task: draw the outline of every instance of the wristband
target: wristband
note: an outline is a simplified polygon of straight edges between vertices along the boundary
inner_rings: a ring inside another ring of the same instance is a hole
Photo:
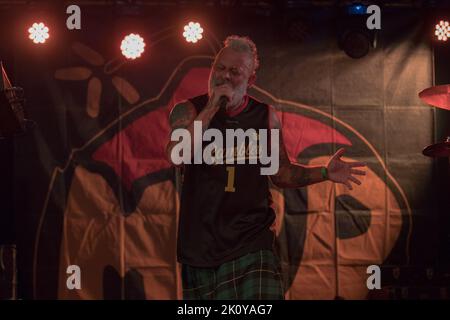
[[[323,179],[324,178],[326,180],[328,180],[328,171],[326,167],[322,167],[321,170],[321,174]]]

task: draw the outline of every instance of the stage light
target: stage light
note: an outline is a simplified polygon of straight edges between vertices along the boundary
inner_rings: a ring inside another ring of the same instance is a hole
[[[350,57],[354,59],[358,59],[364,57],[369,53],[371,46],[371,41],[368,35],[360,30],[349,30],[342,34],[339,40],[339,47]]]
[[[184,26],[184,30],[183,35],[188,43],[189,42],[195,43],[203,37],[202,34],[204,30],[201,27],[199,23],[195,22],[189,22],[189,24]]]
[[[364,5],[360,3],[354,3],[350,5],[349,5],[347,9],[349,15],[365,15],[367,12],[367,6]]]
[[[140,35],[131,33],[124,38],[121,43],[121,47],[120,47],[123,55],[128,59],[133,59],[133,60],[141,56],[141,55],[144,51],[145,44],[144,40]]]
[[[435,27],[435,35],[439,41],[447,41],[450,37],[450,25],[448,21],[441,20]]]
[[[338,17],[337,25],[338,39],[338,47],[342,50],[350,57],[354,59],[359,59],[369,54],[371,48],[376,48],[377,44],[377,33],[376,29],[368,29],[367,22],[368,17],[367,10],[368,6],[359,2],[353,2],[352,4],[345,6]]]
[[[41,23],[33,23],[33,25],[28,29],[29,35],[29,39],[31,39],[35,44],[44,43],[49,37],[49,29],[44,23],[40,22]]]

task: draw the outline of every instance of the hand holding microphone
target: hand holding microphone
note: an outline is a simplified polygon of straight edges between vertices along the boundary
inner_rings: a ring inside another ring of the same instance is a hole
[[[226,109],[226,108],[227,103],[228,105],[229,99],[226,95],[222,95],[221,97],[220,95],[219,104],[219,108],[225,111]]]
[[[212,96],[210,98],[209,105],[214,109],[225,111],[227,105],[231,99],[233,95],[233,90],[229,84],[223,84],[213,88]]]

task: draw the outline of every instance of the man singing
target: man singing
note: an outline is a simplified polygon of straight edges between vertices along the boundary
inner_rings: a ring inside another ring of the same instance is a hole
[[[271,229],[275,219],[269,188],[269,179],[279,188],[296,188],[328,180],[346,185],[349,189],[353,187],[351,183],[362,184],[354,175],[364,175],[365,171],[354,169],[365,165],[359,162],[348,163],[340,159],[345,149],[340,149],[331,157],[326,166],[305,166],[290,162],[283,141],[280,121],[273,108],[247,95],[247,90],[254,84],[259,63],[255,44],[248,37],[230,36],[224,41],[224,46],[216,56],[209,77],[208,93],[177,104],[172,110],[169,121],[173,131],[182,128],[193,137],[195,124],[201,124],[201,132],[214,128],[225,137],[227,129],[254,129],[280,133],[274,144],[268,139],[268,149],[279,153],[279,167],[276,173],[267,176],[261,173],[262,163],[230,163],[222,160],[211,164],[188,162],[183,165],[183,177],[177,247],[177,257],[182,266],[183,295],[184,299],[284,299],[284,290],[279,259],[274,253],[273,246],[276,237]],[[167,146],[167,155],[171,160],[178,141],[170,140]],[[190,160],[194,158],[196,147],[192,140]],[[221,152],[225,156],[237,156],[236,152]],[[200,152],[206,145],[200,145]]]

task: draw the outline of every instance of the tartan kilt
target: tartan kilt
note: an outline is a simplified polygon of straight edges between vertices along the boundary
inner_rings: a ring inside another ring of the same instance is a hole
[[[272,300],[284,300],[284,288],[282,278],[280,262],[271,250],[261,250],[244,255],[234,260],[228,261],[217,267],[208,268],[196,267],[182,264],[183,298],[189,300],[208,300],[212,299],[225,300],[231,299],[238,300],[248,299],[255,300],[267,299]]]

